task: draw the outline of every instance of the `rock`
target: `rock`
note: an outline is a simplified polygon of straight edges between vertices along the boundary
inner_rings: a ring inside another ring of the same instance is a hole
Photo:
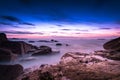
[[[37,42],[49,42],[51,41],[45,40],[40,40]]]
[[[52,49],[50,47],[46,46],[40,46],[39,51],[38,49],[35,53],[31,54],[34,56],[39,55],[43,55],[47,54],[52,53]]]
[[[57,40],[51,39],[51,42],[59,42]]]
[[[16,54],[21,54],[19,55],[26,53],[30,50],[34,48],[35,47],[30,44],[28,44],[22,41],[8,41],[6,42],[2,42],[0,47],[3,48],[11,50],[12,52]]]
[[[116,52],[112,51],[106,51],[100,50],[102,51],[95,51],[95,53],[93,54],[101,56],[108,59],[115,60],[120,60],[120,52],[114,51]]]
[[[30,43],[34,43],[36,41],[27,41]]]
[[[17,54],[22,54],[26,53],[30,50],[36,47],[32,45],[24,42],[22,41],[9,41],[6,36],[6,34],[2,33],[0,33],[0,48],[2,48],[10,50],[14,53]]]
[[[6,38],[6,34],[2,33],[0,33],[0,42],[3,41],[8,41],[7,36]]]
[[[39,76],[39,80],[55,80],[51,73],[47,71],[47,72],[40,73]]]
[[[56,46],[62,46],[62,43],[56,43]]]
[[[16,80],[17,77],[23,73],[23,67],[21,65],[17,64],[15,65],[0,65],[0,80]]]
[[[0,48],[0,61],[12,61],[16,59],[17,57],[17,55],[13,54],[11,50],[5,49]]]
[[[115,39],[114,39],[107,42],[103,45],[104,49],[111,51],[120,51],[120,37]]]

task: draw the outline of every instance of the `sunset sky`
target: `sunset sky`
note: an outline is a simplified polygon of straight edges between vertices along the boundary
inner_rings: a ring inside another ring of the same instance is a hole
[[[9,38],[14,38],[12,37],[21,38],[30,38],[49,37],[96,37],[119,37],[120,35],[120,0],[0,0],[0,32],[3,32],[7,34]]]

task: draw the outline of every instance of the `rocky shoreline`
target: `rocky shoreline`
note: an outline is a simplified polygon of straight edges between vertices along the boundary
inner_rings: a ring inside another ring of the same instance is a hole
[[[103,46],[105,50],[94,51],[93,53],[89,54],[90,53],[73,52],[69,52],[63,55],[61,58],[60,62],[54,65],[50,65],[46,64],[40,65],[40,67],[38,68],[32,67],[34,68],[23,69],[23,67],[22,66],[18,64],[14,65],[0,65],[0,80],[120,80],[120,46],[119,41],[120,43],[120,38],[119,38],[106,42]],[[35,55],[41,55],[42,53],[47,54],[51,53],[52,51],[50,47],[45,46],[41,46],[38,50],[37,48],[35,51]],[[6,54],[9,54],[10,52],[13,54],[15,54],[12,50],[7,48],[8,50],[9,51],[1,49],[4,51],[2,52],[1,53],[1,54],[6,52],[7,51]],[[0,41],[4,41],[7,39],[3,39]],[[29,48],[29,51],[31,51],[31,48]],[[37,50],[39,51],[37,52],[36,50]]]

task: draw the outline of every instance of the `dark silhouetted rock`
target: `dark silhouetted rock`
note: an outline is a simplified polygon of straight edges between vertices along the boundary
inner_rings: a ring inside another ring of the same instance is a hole
[[[37,42],[49,42],[51,41],[45,40],[40,40]]]
[[[17,64],[15,65],[0,65],[0,80],[16,80],[16,79],[19,75],[23,73],[23,67],[21,65]]]
[[[111,51],[120,51],[120,37],[115,39],[114,39],[107,42],[103,45],[104,49]]]
[[[10,50],[6,49],[4,49],[0,48],[0,61],[12,61],[16,59],[17,57],[17,55],[13,54]]]
[[[30,43],[34,43],[36,41],[27,41]]]
[[[22,54],[26,53],[33,48],[35,47],[30,44],[28,44],[22,41],[8,41],[6,42],[2,42],[0,47],[11,50],[13,53],[18,54]]]
[[[51,39],[51,42],[59,42],[57,40]]]
[[[0,41],[7,41],[8,40],[6,36],[6,34],[2,33],[0,33]]]
[[[0,33],[0,48],[8,49],[9,50],[16,54],[23,54],[28,52],[29,50],[33,49],[37,48],[36,47],[30,44],[26,43],[22,41],[8,41],[8,40],[5,34],[4,33]]]
[[[60,43],[56,43],[56,46],[62,46],[62,44]]]
[[[52,53],[52,49],[50,47],[46,46],[40,46],[39,50],[36,50],[35,53],[32,54],[33,56],[38,55],[42,55]]]

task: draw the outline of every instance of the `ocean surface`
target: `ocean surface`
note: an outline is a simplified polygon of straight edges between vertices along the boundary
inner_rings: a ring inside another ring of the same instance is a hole
[[[50,46],[51,47],[53,51],[60,51],[60,53],[45,55],[35,56],[31,56],[31,54],[24,55],[20,56],[17,60],[9,62],[4,63],[0,63],[1,64],[21,64],[24,68],[28,68],[32,67],[39,66],[42,64],[55,64],[59,62],[61,57],[66,53],[69,52],[79,52],[88,53],[90,54],[97,50],[103,50],[103,46],[102,45],[106,42],[110,40],[108,39],[86,39],[76,38],[78,39],[74,38],[67,38],[57,39],[59,38],[53,39],[58,41],[60,42],[58,43],[62,43],[62,46],[55,46],[57,45],[55,44],[59,42],[38,42],[40,40],[46,40],[50,41],[52,39],[45,38],[43,39],[31,39],[21,40],[27,42],[28,44],[30,40],[35,41],[34,43],[30,43],[30,44],[38,46],[38,47],[42,45]],[[67,43],[70,46],[66,46]]]

